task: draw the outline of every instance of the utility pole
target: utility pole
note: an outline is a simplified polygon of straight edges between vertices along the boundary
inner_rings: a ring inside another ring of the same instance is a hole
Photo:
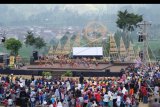
[[[148,48],[148,35],[147,28],[152,25],[148,22],[146,21],[142,21],[144,22],[138,24],[139,26],[142,30],[141,34],[142,32],[143,42],[143,55],[142,62],[146,65],[147,64],[147,60]]]

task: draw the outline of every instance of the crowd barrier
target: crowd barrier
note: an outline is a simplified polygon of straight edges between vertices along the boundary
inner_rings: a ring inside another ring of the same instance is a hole
[[[116,61],[112,63],[114,66],[128,66],[132,64],[133,64],[135,63],[123,62],[116,62]]]
[[[76,71],[72,71],[73,75],[73,77],[76,77],[81,75],[81,74],[85,77],[118,77],[122,76],[122,72],[112,72],[108,71],[107,73],[107,71],[103,72],[101,71],[93,72],[89,71],[85,72]]]
[[[21,75],[29,75],[42,76],[42,72],[44,71],[40,70],[33,70],[35,71],[29,70],[16,70],[4,69],[0,69],[0,74],[4,74],[9,75],[7,74]]]
[[[110,72],[110,69],[109,71],[107,70],[105,71],[93,71],[95,72],[91,71],[82,71],[84,72],[78,71],[72,71],[73,77],[79,77],[81,73],[84,77],[118,77],[122,76],[122,72]],[[29,75],[42,76],[42,74],[43,70],[18,70],[4,69],[0,69],[0,74],[4,74],[9,75],[7,74],[22,75]],[[55,74],[60,73],[59,71],[51,71],[51,73]],[[62,72],[61,74],[63,74]],[[65,71],[64,72],[65,74]]]

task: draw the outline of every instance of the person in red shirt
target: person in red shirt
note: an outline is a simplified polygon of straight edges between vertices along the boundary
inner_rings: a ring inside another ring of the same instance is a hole
[[[143,97],[143,103],[146,103],[144,104],[148,103],[148,93],[146,87],[144,87],[142,91]]]
[[[91,91],[89,89],[88,92],[89,100],[92,96]]]
[[[99,103],[101,100],[101,95],[99,90],[98,93],[95,94],[96,101]]]
[[[123,97],[123,101],[126,102],[127,96],[129,94],[125,93]]]
[[[82,107],[80,103],[80,101],[77,97],[76,102],[76,107]]]

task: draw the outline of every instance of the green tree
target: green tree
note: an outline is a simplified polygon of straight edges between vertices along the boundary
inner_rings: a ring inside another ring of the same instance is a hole
[[[26,40],[25,38],[25,43],[28,47],[29,44],[29,46],[33,46],[35,43],[35,39],[34,35],[32,31],[27,31]]]
[[[44,47],[46,46],[46,44],[43,38],[39,37],[35,38],[35,43],[34,44],[35,48],[39,49],[39,50]]]
[[[67,70],[62,76],[68,77],[72,77],[73,75],[71,71],[69,70]]]
[[[53,45],[53,50],[54,48],[55,50],[58,45],[58,41],[55,37],[51,39],[49,43],[52,47]]]
[[[142,15],[140,15],[132,13],[128,13],[128,12],[126,9],[124,12],[120,11],[118,11],[118,17],[116,22],[117,26],[118,27],[123,30],[124,34],[125,32],[126,39],[124,40],[128,41],[125,43],[128,43],[124,45],[126,45],[127,48],[129,44],[129,38],[130,40],[128,33],[134,31],[135,29],[136,27],[137,29],[137,23],[141,22],[142,20],[143,22],[143,18]]]
[[[64,34],[66,35],[70,35],[70,32],[68,31]]]
[[[5,45],[6,49],[11,51],[11,54],[16,56],[17,54],[18,56],[18,52],[21,47],[22,47],[22,43],[18,40],[17,40],[14,38],[9,38],[11,39],[7,39],[5,43]]]
[[[74,34],[71,38],[71,40],[70,38],[71,45],[72,47],[76,38],[76,35]]]
[[[63,50],[64,46],[66,43],[68,39],[68,36],[64,35],[60,40],[61,46]]]
[[[32,31],[27,31],[27,33],[25,41],[26,46],[31,46],[34,51],[34,48],[39,49],[39,50],[43,48],[45,45],[46,47],[46,44],[43,38],[39,37],[34,37],[34,35]]]
[[[108,56],[109,56],[110,43],[110,38],[108,38],[106,43],[106,47],[104,48],[106,48],[106,52],[105,52],[107,57]]]
[[[120,45],[120,40],[121,36],[122,36],[120,32],[117,31],[114,36],[115,41],[118,48]]]

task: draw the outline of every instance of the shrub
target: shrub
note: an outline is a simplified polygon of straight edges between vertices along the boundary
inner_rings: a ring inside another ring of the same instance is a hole
[[[52,76],[51,72],[47,71],[43,71],[42,74],[44,77],[48,77]]]
[[[72,73],[70,70],[68,70],[61,76],[72,77],[73,74]]]

